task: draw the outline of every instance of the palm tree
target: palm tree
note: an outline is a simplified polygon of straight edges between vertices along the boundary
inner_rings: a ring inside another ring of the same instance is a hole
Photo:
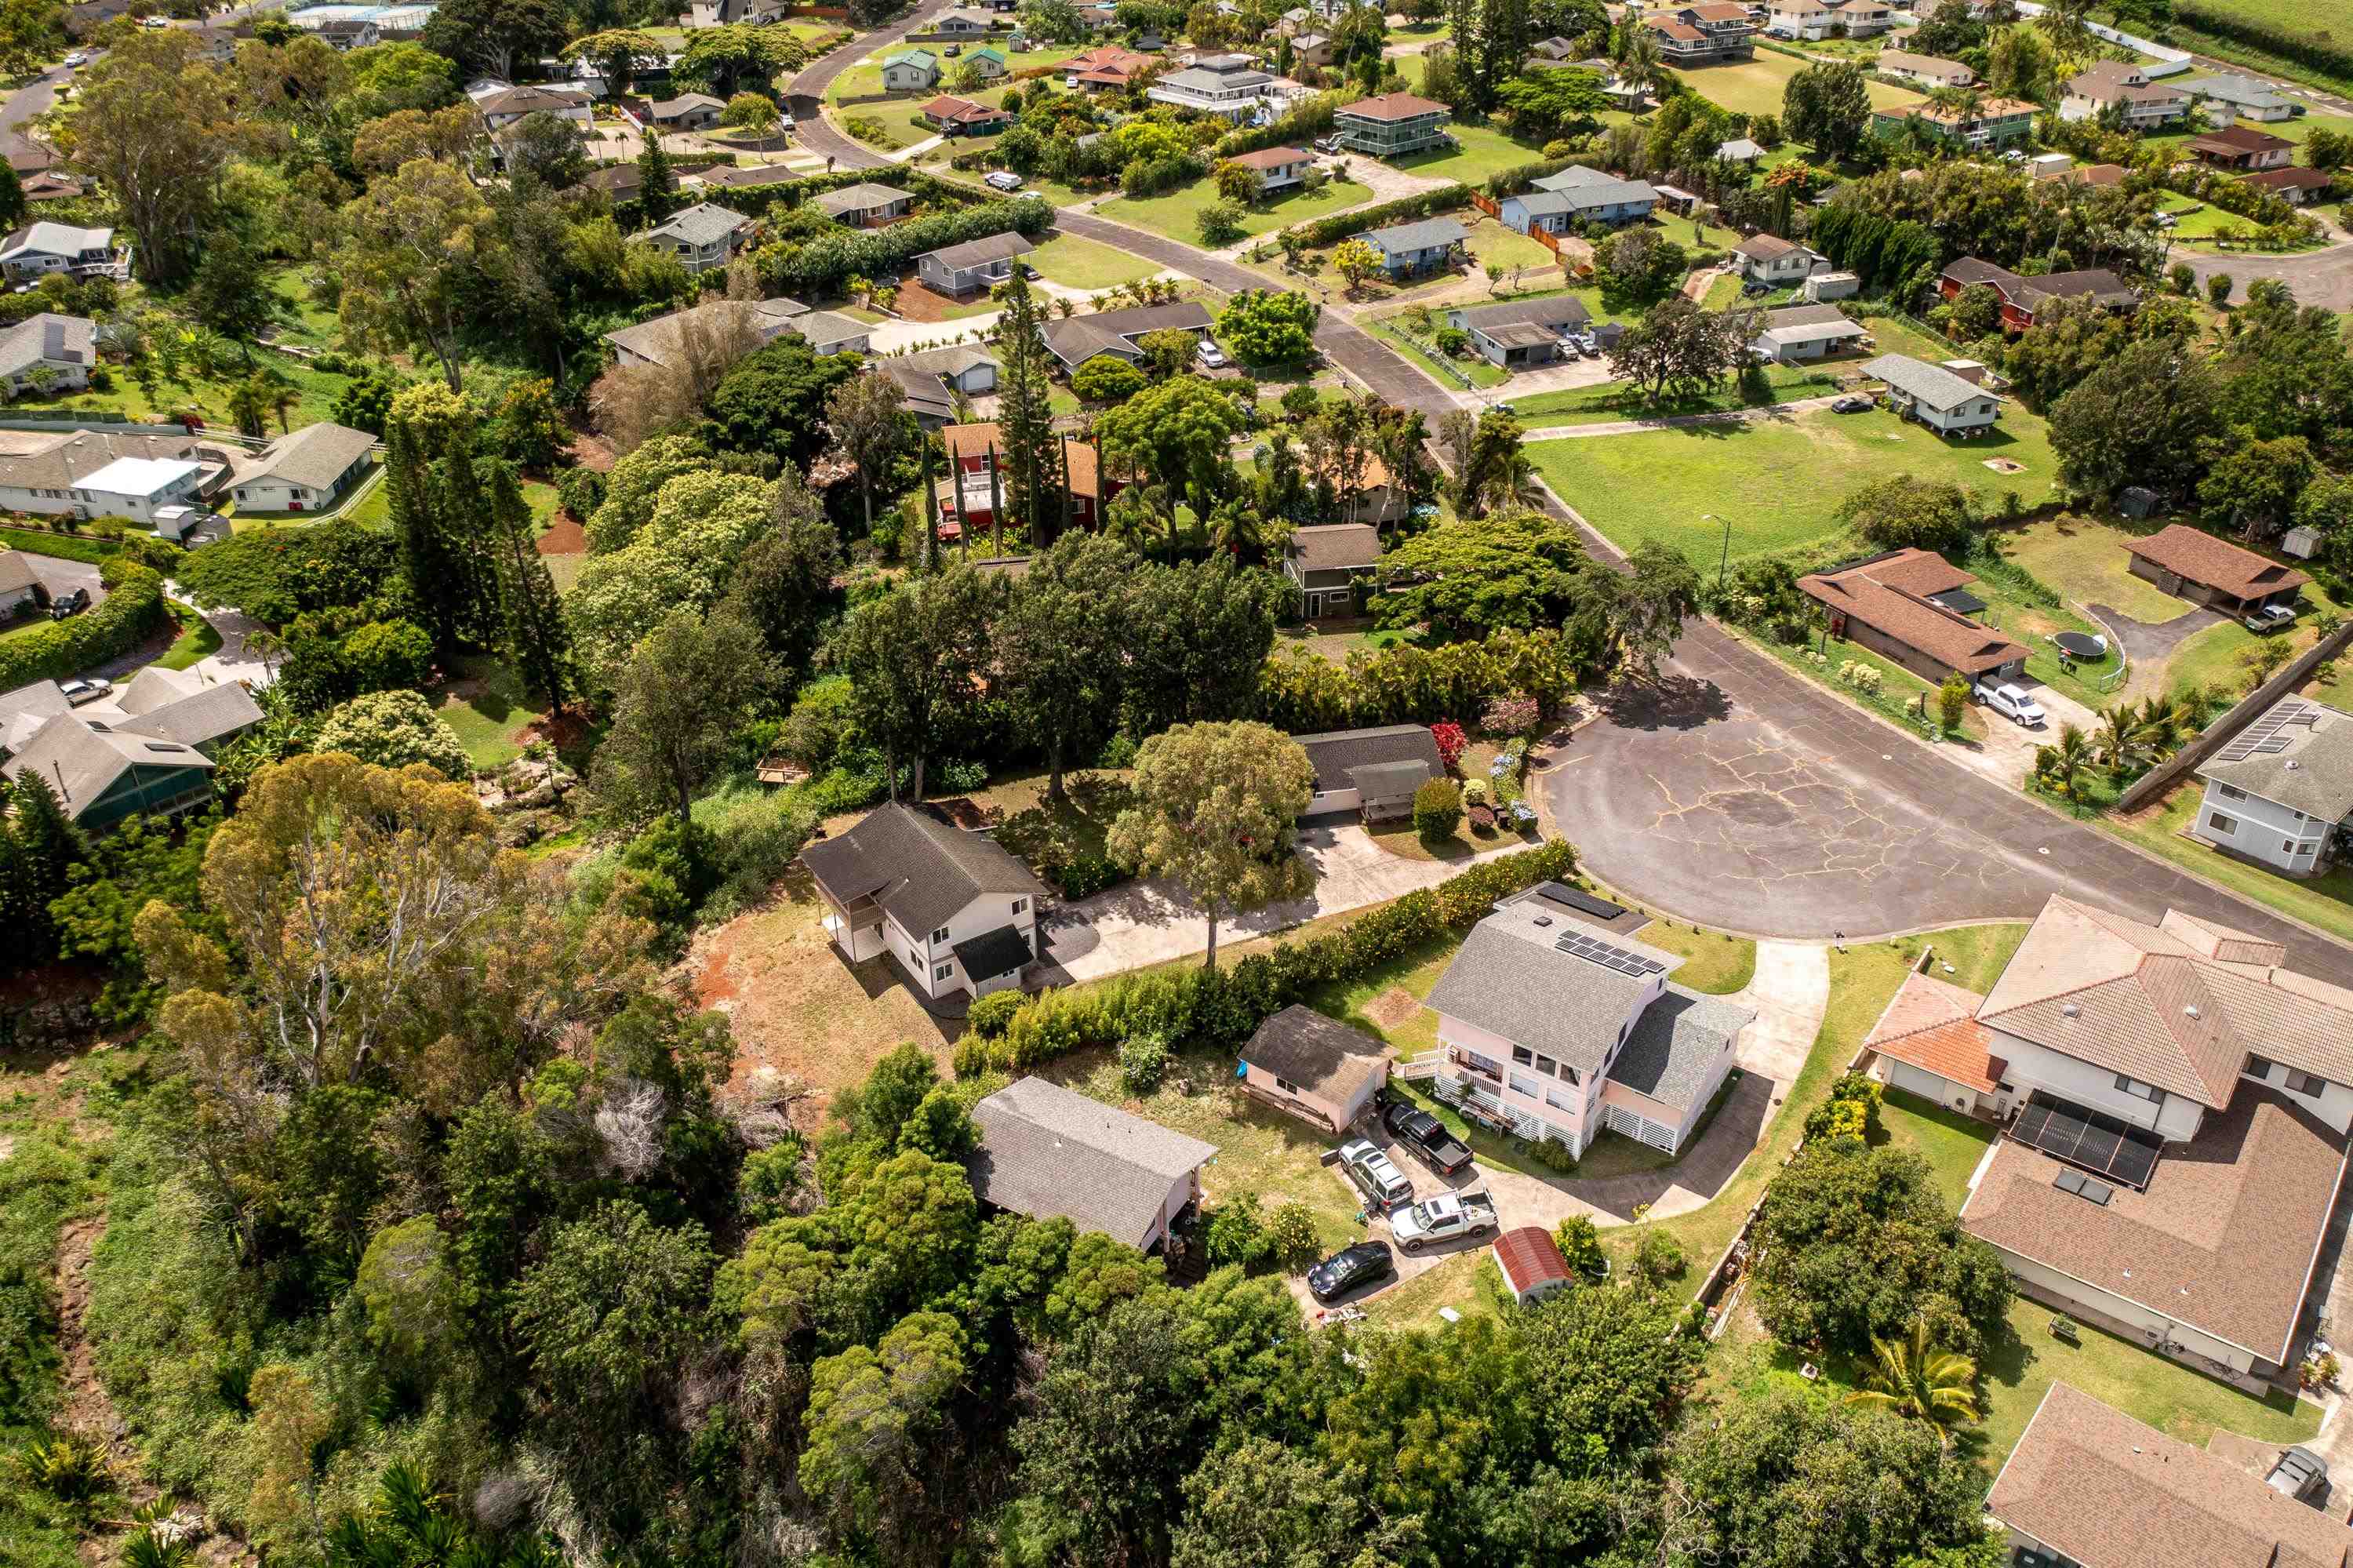
[[[270,390],[261,376],[257,374],[236,385],[231,390],[227,399],[227,411],[242,434],[254,437],[266,435],[266,422],[270,405]]]
[[[2063,723],[2057,743],[2039,748],[2035,769],[2052,780],[2062,796],[2072,800],[2079,775],[2092,759],[2092,747],[2082,730],[2074,725]]]
[[[1674,79],[1666,64],[1656,38],[1648,28],[1631,28],[1628,38],[1624,56],[1619,65],[1618,75],[1620,81],[1640,89],[1645,98],[1660,98]],[[1641,112],[1641,100],[1637,100],[1637,114]]]
[[[1888,1410],[1902,1416],[1926,1421],[1936,1430],[1941,1443],[1949,1445],[1948,1417],[1957,1416],[1972,1423],[1981,1419],[1975,1396],[1977,1364],[1972,1357],[1931,1348],[1927,1320],[1915,1318],[1907,1341],[1890,1342],[1873,1336],[1874,1364],[1864,1374],[1865,1386],[1847,1395],[1844,1403]]]
[[[290,434],[290,411],[300,404],[300,395],[290,383],[281,378],[271,382],[271,406],[280,421],[282,434]]]
[[[2108,770],[2111,779],[2120,782],[2126,772],[2153,759],[2155,752],[2148,728],[2129,705],[2120,703],[2098,711],[2101,722],[2092,739],[2093,749],[2098,762]]]

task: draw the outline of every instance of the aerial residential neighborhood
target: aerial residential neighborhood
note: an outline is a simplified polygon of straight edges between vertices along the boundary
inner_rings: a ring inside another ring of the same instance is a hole
[[[191,5],[108,0],[0,15],[0,1559],[10,1568],[2353,1568],[2353,19],[2339,4],[1728,0],[1053,0]]]

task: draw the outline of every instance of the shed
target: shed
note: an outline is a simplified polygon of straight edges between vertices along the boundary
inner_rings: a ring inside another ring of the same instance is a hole
[[[1387,1044],[1295,1002],[1264,1021],[1240,1052],[1238,1075],[1248,1092],[1303,1120],[1337,1134],[1354,1124],[1369,1109],[1379,1088],[1387,1082],[1389,1064]]]
[[[1534,1225],[1516,1228],[1500,1234],[1492,1247],[1505,1286],[1518,1306],[1530,1306],[1570,1283],[1573,1277],[1551,1234]]]

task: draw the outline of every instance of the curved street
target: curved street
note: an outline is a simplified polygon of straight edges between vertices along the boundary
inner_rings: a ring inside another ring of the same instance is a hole
[[[2175,906],[2285,944],[2293,969],[2353,987],[2353,949],[2163,863],[1972,771],[1736,640],[1711,620],[1690,621],[1660,689],[1605,693],[1598,717],[1579,729],[1540,780],[1551,813],[1595,875],[1638,900],[1683,919],[1761,937],[1819,940],[2031,917],[2051,895],[2065,893],[2152,922]],[[1315,340],[1331,360],[1387,403],[1420,409],[1433,425],[1455,398],[1335,310],[1325,310]],[[818,103],[830,82],[872,50],[918,29],[936,5],[833,52],[792,82],[803,143],[852,167],[883,167],[890,161],[827,124]],[[1227,291],[1266,285],[1264,279],[1190,246],[1091,215],[1063,212],[1059,228],[1120,248]],[[2270,264],[2335,278],[2353,306],[2353,244]],[[1575,487],[1546,508],[1580,531],[1599,559],[1618,556],[1574,514]]]

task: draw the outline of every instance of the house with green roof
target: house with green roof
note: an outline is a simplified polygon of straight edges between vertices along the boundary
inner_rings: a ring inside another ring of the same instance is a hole
[[[927,49],[916,48],[895,53],[885,58],[881,68],[885,89],[892,91],[930,91],[937,86],[940,75],[939,58]]]
[[[1009,63],[1006,55],[994,47],[984,47],[967,55],[965,63],[981,78],[992,80],[1002,79],[1009,73]]]

